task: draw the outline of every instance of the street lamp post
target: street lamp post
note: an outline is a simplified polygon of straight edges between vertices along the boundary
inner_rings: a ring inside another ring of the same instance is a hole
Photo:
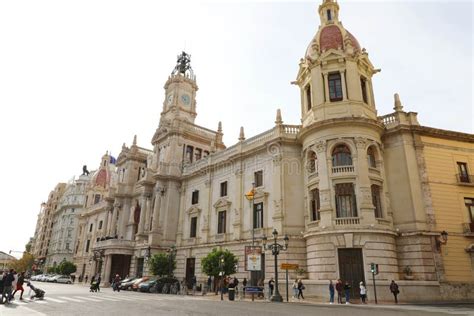
[[[254,181],[252,184],[252,191],[244,195],[250,201],[251,199],[251,207],[252,227],[252,247],[256,246],[255,245],[255,209],[254,211],[255,205],[254,201],[255,197],[255,190],[256,184]],[[255,271],[251,271],[250,270],[251,274],[250,280],[251,286],[255,286]]]
[[[267,237],[263,235],[263,248],[266,250],[271,250],[274,257],[275,280],[275,290],[270,300],[274,302],[282,302],[283,299],[279,292],[278,275],[278,256],[280,251],[285,251],[288,249],[288,245],[289,239],[287,235],[284,236],[284,245],[279,244],[277,239],[279,234],[275,228],[272,233],[274,239],[273,243],[267,245]]]
[[[171,277],[173,272],[172,269],[174,257],[176,254],[176,248],[173,244],[168,251],[169,251],[169,277]]]
[[[224,256],[222,255],[219,260],[219,264],[220,282],[220,286],[221,298],[221,302],[223,299],[223,285],[224,269],[224,265],[225,259],[224,261]]]

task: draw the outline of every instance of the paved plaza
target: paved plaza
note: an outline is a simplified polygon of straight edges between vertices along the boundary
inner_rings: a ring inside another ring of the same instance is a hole
[[[185,295],[187,296],[141,293],[126,291],[114,292],[109,288],[102,289],[100,293],[90,293],[87,286],[81,285],[73,285],[42,283],[37,282],[36,285],[46,291],[46,296],[44,300],[30,301],[27,290],[23,301],[15,300],[8,306],[0,305],[0,315],[133,315],[223,315],[227,316],[238,315],[256,315],[260,316],[269,315],[275,316],[284,315],[349,315],[353,316],[390,315],[410,315],[414,316],[437,315],[474,315],[474,304],[432,305],[336,305],[322,304],[309,299],[305,302],[273,303],[262,301],[228,301],[226,296],[224,301],[220,301],[220,296],[213,295],[201,296]]]

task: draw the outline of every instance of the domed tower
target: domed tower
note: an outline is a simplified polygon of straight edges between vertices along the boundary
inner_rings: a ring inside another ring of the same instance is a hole
[[[333,0],[324,0],[318,10],[321,24],[300,62],[296,83],[301,89],[302,128],[299,137],[302,144],[304,161],[305,207],[305,213],[308,273],[311,279],[322,280],[338,279],[351,280],[353,289],[358,289],[358,282],[369,279],[371,262],[378,264],[381,272],[379,278],[386,279],[397,278],[398,274],[395,239],[396,235],[393,230],[392,217],[386,186],[381,137],[384,131],[383,125],[378,121],[372,89],[372,76],[378,72],[371,63],[366,52],[355,38],[339,21],[339,4]]]
[[[299,72],[295,83],[301,88],[301,110],[303,127],[313,123],[328,119],[343,117],[362,117],[376,119],[376,111],[372,88],[372,76],[379,71],[374,68],[369,59],[366,50],[361,48],[359,42],[342,24],[339,20],[339,4],[333,0],[324,0],[318,10],[321,22],[319,29],[306,50],[305,57],[301,59]]]

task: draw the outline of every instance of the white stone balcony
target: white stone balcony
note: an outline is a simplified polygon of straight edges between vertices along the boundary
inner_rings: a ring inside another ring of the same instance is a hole
[[[348,166],[340,166],[332,167],[332,173],[335,174],[341,174],[350,173],[354,173],[354,166],[350,165],[346,165]]]
[[[110,248],[132,249],[133,249],[135,245],[135,242],[130,240],[126,240],[113,238],[113,239],[100,240],[95,244],[95,248],[101,248],[99,249]]]
[[[342,218],[336,218],[335,221],[335,226],[347,226],[360,225],[360,218],[358,217],[346,217]]]

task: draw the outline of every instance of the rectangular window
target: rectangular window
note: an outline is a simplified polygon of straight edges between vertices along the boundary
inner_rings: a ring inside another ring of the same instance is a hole
[[[89,232],[92,232],[93,226],[93,224],[90,224],[90,227]]]
[[[66,243],[66,250],[70,250],[69,249],[70,244],[68,243]]]
[[[470,183],[469,173],[468,172],[467,163],[463,162],[457,162],[459,175],[459,181],[465,183]]]
[[[219,211],[218,214],[218,223],[217,232],[218,234],[222,234],[226,233],[226,211]]]
[[[263,228],[263,202],[255,204],[254,205],[254,221],[253,226],[255,229],[259,228]]]
[[[194,238],[196,237],[197,227],[197,217],[192,217],[191,219],[190,234],[190,238]]]
[[[103,222],[102,219],[99,223],[99,225],[98,229],[101,230],[102,228]]]
[[[96,204],[100,202],[100,200],[101,196],[99,194],[95,194],[97,195],[94,195],[94,204]]]
[[[227,196],[227,181],[220,183],[220,196],[222,197]]]
[[[255,187],[258,187],[263,186],[263,171],[261,170],[254,173],[254,179]]]
[[[363,100],[364,103],[368,104],[367,90],[366,85],[366,79],[362,77],[361,76],[360,81],[362,94]]]
[[[353,183],[344,183],[342,184],[336,184],[335,188],[336,206],[336,212],[337,218],[352,217],[357,217],[356,199],[354,191]]]
[[[332,11],[328,9],[327,12],[327,17],[328,21],[331,21],[332,19],[331,12]]]
[[[86,253],[90,252],[89,251],[90,244],[90,240],[87,240],[86,245]]]
[[[200,191],[196,190],[192,192],[192,205],[194,205],[198,203],[199,201],[199,192]]]
[[[472,198],[465,198],[465,203],[468,213],[470,220],[471,223],[474,223],[474,199]]]
[[[342,85],[341,81],[341,77],[340,73],[332,73],[334,74],[329,74],[328,79],[330,102],[341,101],[343,98]]]
[[[312,106],[311,89],[311,86],[308,84],[305,88],[306,99],[307,107],[308,111],[311,110]]]
[[[375,214],[375,218],[383,218],[382,210],[382,206],[380,192],[380,186],[376,185],[372,185],[371,187],[372,199],[373,204],[375,208],[374,210]]]
[[[313,189],[315,190],[311,190],[310,195],[311,193],[311,219],[312,221],[316,221],[320,220],[320,214],[319,212],[320,208],[320,204],[319,189]]]
[[[195,155],[195,160],[197,161],[201,159],[202,157],[202,149],[196,148]]]

